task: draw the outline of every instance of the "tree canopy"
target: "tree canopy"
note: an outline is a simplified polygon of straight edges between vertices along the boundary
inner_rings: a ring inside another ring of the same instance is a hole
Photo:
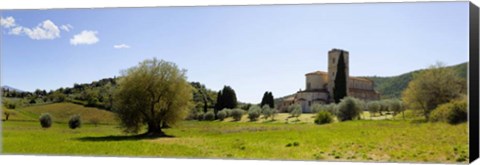
[[[128,133],[138,133],[143,125],[147,125],[148,129],[146,135],[158,136],[164,134],[161,129],[164,124],[173,125],[178,121],[183,119],[187,114],[192,105],[192,86],[187,82],[185,74],[187,72],[178,68],[176,64],[154,58],[151,60],[145,60],[138,65],[122,72],[122,76],[118,82],[117,87],[114,93],[113,105],[113,109],[118,116],[121,122],[121,127]]]
[[[435,65],[431,66],[427,69],[419,72],[413,75],[413,79],[408,85],[408,86],[402,95],[402,100],[410,109],[417,110],[421,111],[427,120],[429,119],[430,112],[434,109],[439,105],[460,97],[466,93],[466,88],[467,84],[465,79],[462,78],[454,71],[445,67],[442,63],[438,63]]]

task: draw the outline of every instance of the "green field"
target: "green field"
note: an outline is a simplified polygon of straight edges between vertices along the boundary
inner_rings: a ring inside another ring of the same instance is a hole
[[[116,124],[104,124],[96,126],[86,123],[80,129],[72,130],[63,122],[67,118],[61,117],[56,117],[57,122],[48,129],[41,128],[37,120],[40,111],[46,112],[45,108],[72,106],[79,106],[71,104],[52,104],[15,110],[21,120],[13,119],[2,123],[3,138],[3,153],[8,154],[31,154],[113,156],[144,156],[184,158],[213,158],[246,159],[316,160],[357,161],[429,162],[453,163],[458,162],[466,163],[468,159],[468,141],[467,124],[451,125],[443,123],[428,123],[400,120],[364,120],[335,123],[324,125],[316,125],[311,122],[312,115],[302,115],[301,122],[289,122],[287,125],[283,119],[288,114],[279,114],[276,122],[265,121],[249,122],[245,120],[241,122],[223,121],[185,121],[165,131],[170,137],[151,139],[140,139],[130,135],[123,134]],[[55,117],[56,111],[48,111]],[[74,111],[84,111],[81,107]],[[24,120],[26,117],[33,120]],[[94,110],[100,113],[106,112]]]

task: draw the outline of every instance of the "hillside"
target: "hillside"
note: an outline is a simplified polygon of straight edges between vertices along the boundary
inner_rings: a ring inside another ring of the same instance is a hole
[[[418,72],[422,70],[416,70],[411,72],[406,73],[396,76],[387,77],[367,76],[363,77],[373,80],[375,84],[374,88],[381,94],[382,98],[400,98],[401,96],[401,92],[407,87],[409,82],[413,79],[413,74]],[[467,63],[461,63],[463,64],[454,65],[447,68],[452,69],[459,75],[459,76],[466,79],[467,77]]]
[[[385,77],[371,76],[363,76],[363,78],[367,78],[373,80],[375,84],[374,86],[375,90],[379,92],[380,93],[382,98],[400,98],[401,96],[401,92],[407,87],[409,82],[413,79],[413,74],[418,72],[422,70],[416,70],[414,71],[413,71],[396,76]],[[453,70],[461,77],[466,79],[467,78],[468,64],[466,61],[465,63],[457,64],[458,65],[449,66],[448,68]],[[275,104],[279,103],[283,99],[288,97],[293,96],[293,94],[281,97],[275,99]]]
[[[81,116],[82,121],[88,123],[92,120],[98,120],[98,123],[102,123],[104,124],[111,123],[115,123],[115,117],[114,113],[96,108],[88,107],[83,107],[85,106],[69,103],[55,103],[53,104],[37,105],[20,108],[13,110],[4,108],[4,111],[12,113],[9,120],[18,120],[37,121],[39,117],[42,113],[49,113],[52,117],[53,121],[58,122],[64,122],[62,123],[68,122],[71,115],[77,114]]]

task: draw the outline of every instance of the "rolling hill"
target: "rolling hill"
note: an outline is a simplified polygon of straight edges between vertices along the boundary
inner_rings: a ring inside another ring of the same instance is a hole
[[[400,98],[401,96],[401,92],[407,87],[409,82],[413,79],[413,74],[418,72],[422,70],[416,70],[411,72],[406,73],[396,76],[386,77],[368,76],[364,76],[364,78],[367,78],[373,80],[375,84],[374,88],[381,94],[382,98]],[[453,70],[461,77],[466,79],[467,77],[467,62],[456,65],[450,66],[448,68]]]
[[[112,112],[96,108],[90,107],[86,107],[81,105],[70,103],[58,103],[39,105],[30,106],[22,108],[14,109],[14,110],[3,108],[3,111],[10,112],[11,114],[9,120],[37,121],[38,121],[40,115],[44,113],[49,113],[52,117],[53,121],[58,122],[67,123],[71,115],[77,114],[81,116],[82,121],[87,123],[94,119],[99,121],[97,122],[103,124],[107,124],[116,123],[115,114]]]

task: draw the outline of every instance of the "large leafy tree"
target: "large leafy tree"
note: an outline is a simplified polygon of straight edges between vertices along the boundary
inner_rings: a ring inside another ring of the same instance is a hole
[[[405,89],[402,95],[402,99],[404,103],[407,107],[411,109],[420,111],[428,121],[431,111],[441,104],[446,103],[454,99],[459,98],[466,93],[466,80],[462,78],[452,70],[445,67],[445,65],[441,63],[437,63],[437,64],[430,67],[413,75],[413,79],[408,85],[407,89]]]
[[[338,60],[336,77],[335,78],[334,83],[334,87],[333,91],[334,99],[335,103],[339,103],[341,100],[342,99],[347,96],[347,81],[345,65],[344,56],[342,51]]]
[[[143,125],[146,125],[148,129],[145,135],[152,136],[164,136],[162,128],[165,124],[172,125],[178,121],[183,119],[187,114],[192,105],[192,86],[187,82],[185,74],[187,72],[178,68],[176,64],[154,58],[151,60],[145,60],[138,65],[122,72],[122,76],[117,85],[117,89],[114,94],[113,104],[113,108],[120,120],[125,132],[130,133],[138,133]]]

